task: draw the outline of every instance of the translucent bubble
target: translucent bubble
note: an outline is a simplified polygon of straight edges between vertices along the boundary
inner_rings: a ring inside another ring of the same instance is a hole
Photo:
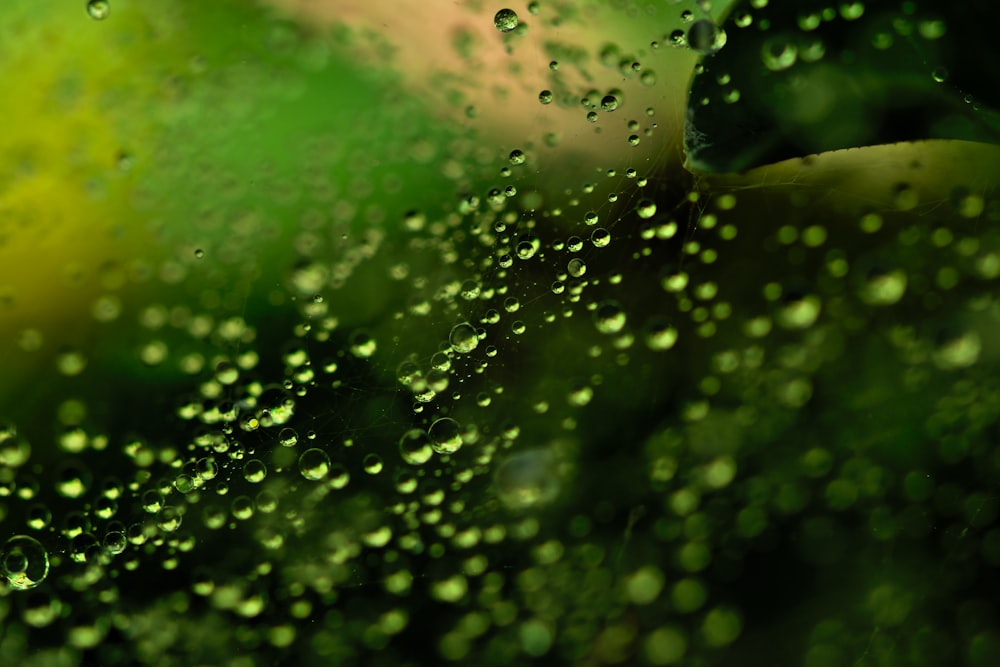
[[[412,210],[404,213],[403,221],[405,228],[411,231],[419,231],[426,225],[426,216],[421,212],[416,210]]]
[[[428,430],[428,435],[430,439],[432,448],[437,452],[441,454],[451,454],[459,450],[462,445],[462,441],[460,427],[457,421],[448,417],[444,417],[438,419],[432,423]]]
[[[259,483],[263,481],[267,474],[267,467],[263,462],[257,459],[251,459],[243,466],[244,478],[251,483]]]
[[[870,271],[859,291],[860,298],[867,304],[883,306],[895,304],[904,296],[907,286],[907,274],[901,269],[884,271]]]
[[[693,50],[703,54],[711,54],[721,49],[726,44],[726,33],[722,30],[713,22],[707,19],[702,19],[693,23],[687,32],[686,39],[688,46]]]
[[[278,435],[278,440],[279,444],[285,447],[292,447],[296,445],[298,441],[298,434],[294,429],[288,427],[281,429]]]
[[[218,465],[213,457],[204,457],[199,460],[196,465],[197,475],[204,481],[209,481],[215,478],[218,473]]]
[[[598,331],[604,334],[614,334],[619,332],[624,328],[626,321],[626,315],[624,311],[618,303],[610,300],[600,303],[594,312],[594,321]]]
[[[652,321],[647,325],[645,333],[645,341],[647,345],[651,350],[660,351],[670,349],[675,345],[678,335],[678,330],[666,321],[657,319]]]
[[[518,26],[519,22],[517,14],[512,9],[505,8],[497,12],[494,17],[494,24],[497,30],[504,33],[512,31]]]
[[[306,480],[315,481],[321,480],[327,476],[330,470],[330,460],[328,455],[322,450],[316,448],[312,448],[303,452],[299,459],[299,471]]]
[[[120,531],[109,531],[104,538],[104,546],[110,554],[116,555],[123,553],[127,546],[127,540],[125,534]]]
[[[377,342],[368,332],[363,330],[355,332],[351,337],[350,346],[351,353],[356,357],[364,359],[370,358],[377,351]]]
[[[636,210],[640,218],[645,219],[651,218],[656,214],[657,208],[656,203],[649,199],[645,198],[639,200],[636,206]]]
[[[87,471],[77,464],[73,463],[66,463],[61,467],[57,483],[57,490],[60,495],[69,498],[79,498],[88,490],[93,477]]]
[[[603,228],[596,228],[591,235],[591,241],[595,247],[603,248],[609,245],[611,239],[611,235],[609,231]]]
[[[411,429],[404,434],[400,439],[399,446],[400,453],[404,461],[412,465],[420,465],[427,462],[432,457],[433,452],[428,434],[422,430],[416,429]]]
[[[25,602],[22,617],[25,623],[36,628],[42,628],[51,624],[61,616],[62,605],[58,599],[49,594],[35,591]]]
[[[363,463],[363,467],[366,473],[373,475],[379,474],[383,469],[384,465],[381,457],[374,453],[369,453],[364,458]]]
[[[452,328],[449,337],[449,341],[453,349],[459,353],[467,353],[473,351],[478,346],[479,342],[478,334],[475,328],[471,324],[467,323],[461,323]]]
[[[330,465],[329,480],[329,484],[330,488],[337,490],[345,488],[350,480],[350,475],[348,470],[344,465],[337,463]]]
[[[568,262],[567,269],[570,276],[577,278],[582,277],[587,272],[587,266],[585,261],[580,258],[573,258]]]
[[[244,495],[240,495],[233,499],[230,509],[233,517],[239,520],[249,520],[254,514],[254,505],[252,499]]]
[[[105,20],[110,14],[110,2],[107,0],[88,0],[86,7],[87,14],[94,20]]]
[[[22,466],[29,460],[31,452],[31,445],[24,439],[15,435],[4,439],[0,433],[0,466],[15,468]]]
[[[499,497],[504,504],[513,509],[526,509],[550,502],[559,494],[560,484],[557,474],[554,455],[548,450],[540,449],[522,452],[507,459],[498,467],[494,482]]]
[[[519,258],[523,260],[532,259],[540,248],[540,241],[534,237],[527,237],[518,242],[516,249],[516,253]]]
[[[773,38],[766,41],[761,48],[761,56],[763,64],[771,71],[781,71],[789,68],[795,64],[798,54],[796,45],[788,40],[779,38]]]
[[[17,535],[8,539],[0,551],[0,573],[5,577],[12,588],[20,590],[26,590],[38,586],[47,576],[49,569],[49,559],[45,548],[35,539],[26,535]]]

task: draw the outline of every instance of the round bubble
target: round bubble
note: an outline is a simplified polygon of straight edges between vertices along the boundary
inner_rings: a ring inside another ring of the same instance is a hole
[[[542,505],[552,501],[558,494],[561,486],[556,469],[555,457],[551,451],[544,449],[535,449],[516,454],[507,459],[498,467],[494,482],[500,500],[511,509],[522,510]]]
[[[420,465],[427,462],[431,458],[433,453],[428,434],[422,430],[416,429],[411,429],[404,434],[400,439],[399,446],[400,453],[404,461],[412,465]]]
[[[472,351],[478,346],[479,342],[478,334],[475,328],[470,324],[466,322],[459,324],[452,328],[449,337],[449,342],[454,350],[459,353],[467,353]]]
[[[12,588],[20,590],[27,590],[38,586],[47,576],[49,569],[49,559],[46,549],[35,539],[26,535],[17,535],[8,539],[0,551],[0,573],[5,577]]]
[[[329,474],[330,468],[330,460],[328,455],[322,450],[316,448],[312,448],[303,452],[299,459],[299,468],[300,472],[305,479],[312,481],[318,481],[323,479]]]
[[[509,32],[514,30],[519,25],[519,20],[516,12],[508,8],[505,8],[498,11],[494,17],[494,24],[497,30],[501,32]]]
[[[460,427],[457,421],[448,417],[444,417],[438,419],[432,423],[428,430],[428,434],[431,442],[431,447],[437,452],[441,454],[451,454],[459,450],[462,445],[462,441]]]

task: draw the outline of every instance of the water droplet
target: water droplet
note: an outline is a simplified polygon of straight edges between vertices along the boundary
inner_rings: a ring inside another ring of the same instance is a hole
[[[780,71],[788,69],[795,64],[798,54],[796,45],[788,40],[780,38],[773,38],[766,41],[761,49],[761,56],[763,64],[771,71]]]
[[[678,335],[678,330],[674,327],[664,320],[654,320],[647,325],[645,335],[645,340],[647,345],[651,350],[658,351],[666,350],[671,348],[675,345]]]
[[[356,357],[363,359],[367,359],[374,355],[377,349],[377,341],[366,331],[358,331],[351,336],[350,347],[351,353]]]
[[[494,24],[498,31],[505,33],[512,31],[518,26],[519,22],[517,13],[510,9],[506,8],[498,11],[494,17]]]
[[[449,336],[449,342],[454,350],[459,353],[467,353],[473,351],[478,346],[479,342],[478,334],[475,328],[471,324],[467,323],[461,323],[453,327]]]
[[[644,198],[639,200],[636,206],[636,210],[640,218],[647,219],[652,218],[656,213],[657,207],[655,202],[646,198]]]
[[[428,434],[420,429],[411,429],[400,438],[399,445],[400,454],[405,462],[412,465],[422,465],[432,458],[433,452]]]
[[[298,434],[294,429],[287,427],[281,429],[278,435],[278,443],[285,447],[292,447],[296,445],[298,441]]]
[[[612,112],[618,109],[620,105],[619,97],[613,94],[608,94],[601,99],[601,109],[606,112]]]
[[[363,463],[363,467],[366,473],[372,475],[379,474],[383,469],[383,461],[376,453],[369,453],[364,458]]]
[[[110,2],[107,0],[88,0],[86,7],[87,14],[94,20],[104,20],[110,15]]]
[[[330,460],[328,455],[322,450],[316,448],[312,448],[303,452],[299,459],[299,468],[300,472],[305,479],[312,481],[316,481],[324,479],[328,474],[330,470]]]
[[[518,149],[515,149],[510,152],[509,157],[509,161],[511,165],[521,165],[525,163],[526,159],[524,152]]]
[[[707,19],[702,19],[693,23],[687,32],[686,39],[688,46],[693,50],[703,54],[711,54],[721,49],[726,44],[726,34],[713,22]]]
[[[553,100],[553,94],[551,90],[545,89],[540,92],[538,97],[540,104],[546,105],[550,104]]]
[[[200,259],[204,258],[205,252],[204,254],[204,250],[199,248],[194,251],[194,254],[196,259]]]
[[[44,547],[35,539],[26,535],[17,535],[8,539],[0,551],[0,572],[7,580],[11,587],[20,590],[27,590],[38,586],[47,576],[49,569],[49,562],[48,555]]]
[[[573,258],[568,262],[567,269],[570,276],[577,278],[582,277],[587,272],[587,266],[585,261],[580,258]]]
[[[259,483],[263,481],[267,474],[267,467],[263,462],[257,459],[251,459],[243,466],[244,478],[251,483]]]
[[[594,321],[598,331],[604,334],[614,334],[619,332],[624,328],[626,321],[626,315],[624,311],[618,303],[613,301],[605,301],[599,305],[594,312]]]
[[[430,439],[432,448],[437,452],[441,454],[452,454],[458,451],[462,445],[462,439],[459,425],[457,421],[448,417],[444,417],[438,419],[432,423],[428,430],[428,435]]]
[[[501,501],[511,509],[522,510],[538,506],[551,501],[559,494],[560,482],[556,473],[555,458],[549,450],[539,449],[518,453],[505,460],[497,469],[494,484]]]

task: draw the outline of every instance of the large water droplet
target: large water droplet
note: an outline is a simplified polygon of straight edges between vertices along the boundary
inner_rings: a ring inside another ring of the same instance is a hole
[[[7,540],[0,552],[0,572],[8,581],[11,587],[20,590],[26,590],[38,586],[47,576],[49,569],[49,562],[48,555],[44,547],[35,539],[26,535],[16,535]]]
[[[478,346],[479,340],[476,329],[471,324],[467,323],[461,323],[452,328],[449,337],[449,341],[452,347],[456,352],[463,353],[467,353],[472,351]]]
[[[516,12],[508,8],[498,10],[494,17],[494,24],[498,31],[505,33],[512,31],[518,26],[519,22]]]
[[[87,14],[94,20],[105,20],[110,14],[110,2],[107,0],[88,0],[86,7]]]
[[[459,425],[457,421],[448,417],[444,417],[438,419],[432,423],[428,430],[432,448],[437,452],[443,454],[451,454],[459,450],[462,445],[462,439]]]

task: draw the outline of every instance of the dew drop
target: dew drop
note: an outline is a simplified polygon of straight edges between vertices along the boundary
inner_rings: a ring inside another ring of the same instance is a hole
[[[795,64],[798,54],[796,45],[784,39],[775,38],[767,40],[762,47],[761,52],[761,58],[764,65],[771,71],[780,71],[788,69]]]
[[[110,15],[110,2],[107,0],[88,0],[86,7],[87,14],[94,20],[104,20]]]
[[[559,494],[560,484],[555,468],[555,458],[549,450],[540,449],[522,452],[507,459],[498,467],[494,482],[500,500],[511,509],[522,510],[538,506],[551,501]]]
[[[27,590],[38,586],[47,576],[49,569],[49,559],[45,548],[35,539],[26,535],[17,535],[8,539],[0,551],[0,573],[5,577],[12,588],[20,590]]]
[[[462,439],[459,425],[457,421],[448,417],[444,417],[438,419],[432,423],[428,430],[431,446],[435,451],[441,454],[452,454],[458,451],[462,445]]]
[[[478,346],[479,342],[478,334],[475,328],[471,324],[467,323],[461,323],[453,327],[449,336],[449,342],[454,350],[459,353],[467,353],[473,351]]]
[[[267,467],[263,462],[257,459],[250,459],[243,467],[244,477],[248,482],[256,484],[262,482],[265,478],[267,474]]]
[[[303,452],[299,459],[299,468],[300,472],[305,479],[312,481],[318,481],[324,479],[328,474],[330,470],[330,460],[328,455],[322,450],[316,448],[312,448]]]
[[[594,321],[598,331],[604,334],[613,334],[618,333],[624,328],[626,321],[626,315],[624,311],[618,303],[613,301],[605,301],[599,305],[594,312]]]
[[[686,39],[688,45],[692,50],[704,54],[708,54],[716,52],[724,46],[726,41],[726,34],[716,24],[704,18],[693,23],[687,32]]]
[[[400,439],[399,444],[399,448],[401,456],[405,462],[411,465],[421,465],[429,461],[433,454],[433,452],[428,434],[420,429],[411,429],[404,434]]]
[[[577,257],[572,259],[568,262],[567,269],[570,276],[577,278],[582,277],[587,272],[587,266],[585,261]]]
[[[649,199],[643,198],[636,204],[636,210],[640,218],[645,219],[651,218],[656,214],[657,208],[656,203]]]
[[[506,8],[498,11],[494,17],[494,24],[497,30],[504,33],[510,32],[517,28],[519,22],[517,13],[510,9]]]
[[[285,447],[294,447],[298,441],[298,434],[293,428],[285,427],[278,433],[278,440],[279,444]]]

